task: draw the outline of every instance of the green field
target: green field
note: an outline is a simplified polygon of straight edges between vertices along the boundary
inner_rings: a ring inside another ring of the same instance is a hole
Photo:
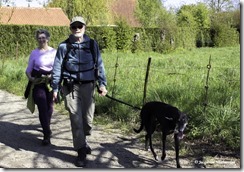
[[[119,52],[115,53],[102,53],[104,61],[107,75],[108,85],[107,87],[109,95],[135,106],[141,107],[143,104],[143,97],[146,95],[145,101],[152,101],[154,100],[163,101],[177,107],[188,114],[189,118],[189,123],[187,129],[188,139],[200,139],[212,144],[221,144],[231,149],[240,150],[240,96],[240,47],[229,47],[225,48],[206,48],[187,50],[179,50],[170,54],[146,53],[136,54]],[[139,111],[120,103],[111,100],[106,97],[101,97],[97,96],[96,113],[95,122],[107,124],[114,124],[119,125],[128,132],[132,132],[132,127],[139,126]],[[6,90],[22,97],[27,81],[25,74],[25,69],[27,65],[28,57],[11,58],[9,57],[1,57],[0,68],[0,88]],[[151,63],[148,78],[146,93],[144,95],[144,88],[147,66],[149,56],[151,59]],[[56,106],[59,110],[63,111],[62,106]],[[209,64],[211,68],[206,68]]]

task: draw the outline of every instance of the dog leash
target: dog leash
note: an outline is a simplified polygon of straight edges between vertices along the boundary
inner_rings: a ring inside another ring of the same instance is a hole
[[[141,108],[134,106],[123,101],[110,96],[107,94],[105,96],[110,99],[118,102],[126,105],[138,110],[141,110]],[[99,89],[98,84],[97,86],[96,84],[98,93],[102,93],[101,92]]]
[[[138,110],[141,110],[141,108],[131,105],[118,99],[112,97],[106,94],[106,97],[110,99],[121,103],[131,107]]]

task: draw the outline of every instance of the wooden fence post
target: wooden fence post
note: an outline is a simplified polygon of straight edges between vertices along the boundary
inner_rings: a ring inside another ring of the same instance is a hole
[[[208,104],[208,87],[209,89],[208,85],[209,77],[211,66],[211,56],[210,54],[209,60],[209,64],[207,65],[207,69],[208,69],[206,81],[205,90],[206,91],[205,94],[205,102],[203,103],[204,109],[204,113]]]
[[[113,83],[114,81],[113,86],[113,87],[111,95],[113,97],[115,85],[116,81],[117,71],[119,65],[118,62],[118,56],[119,55],[117,55],[115,67],[114,76]],[[116,53],[118,54],[118,52]]]
[[[144,105],[146,100],[146,96],[147,86],[149,73],[151,61],[151,56],[150,58],[149,56],[148,61],[147,67],[145,80],[144,87],[143,101],[143,105]]]

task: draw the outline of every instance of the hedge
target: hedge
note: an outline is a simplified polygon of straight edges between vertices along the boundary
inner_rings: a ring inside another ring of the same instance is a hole
[[[239,44],[238,39],[238,33],[232,28],[225,29],[226,34],[223,29],[215,29],[214,36],[212,30],[203,31],[204,34],[200,33],[196,33],[196,31],[188,27],[182,27],[177,29],[176,33],[170,34],[172,35],[167,34],[163,36],[164,30],[157,28],[132,28],[125,25],[121,25],[119,26],[88,26],[86,32],[90,37],[96,39],[102,51],[127,51],[136,52],[140,51],[147,52],[153,51],[161,53],[167,53],[178,48],[191,49],[196,47],[209,46],[232,46]],[[70,33],[69,27],[65,26],[46,26],[24,25],[0,25],[0,32],[2,33],[0,41],[0,58],[7,57],[16,57],[24,55],[29,55],[32,50],[36,48],[37,44],[35,37],[35,31],[41,28],[49,30],[51,34],[51,40],[49,45],[56,48],[59,44],[67,38]]]

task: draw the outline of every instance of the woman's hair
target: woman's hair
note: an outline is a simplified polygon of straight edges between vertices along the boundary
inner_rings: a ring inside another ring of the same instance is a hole
[[[36,31],[36,35],[35,36],[37,40],[39,38],[37,37],[41,34],[45,34],[46,37],[49,41],[50,39],[50,34],[47,30],[43,29],[39,29]]]

